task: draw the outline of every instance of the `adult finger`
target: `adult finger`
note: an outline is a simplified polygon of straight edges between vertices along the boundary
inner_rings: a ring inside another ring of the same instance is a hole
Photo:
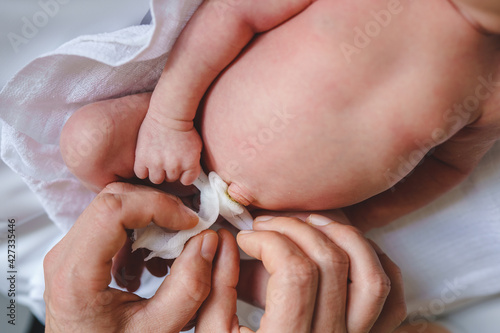
[[[238,282],[238,277],[239,255],[235,239],[230,232],[224,229],[218,231],[220,240],[216,257],[214,263],[212,278],[212,288],[209,296],[200,310],[197,322],[196,331],[201,333],[206,332],[229,332],[238,331],[238,321],[236,315],[236,305],[237,297],[236,286]]]
[[[353,227],[338,223],[319,215],[312,214],[306,221],[312,225],[328,237],[333,242],[338,246],[349,256],[350,268],[349,277],[351,281],[348,287],[347,312],[347,332],[368,332],[374,324],[381,312],[391,289],[391,282],[384,270],[376,253],[371,245],[358,229]]]
[[[347,332],[368,332],[373,325],[381,312],[390,289],[390,283],[376,254],[368,240],[355,228],[331,220],[319,215],[312,214],[306,219],[311,225],[304,224],[300,220],[285,218],[276,218],[263,222],[263,217],[257,218],[253,229],[260,230],[273,230],[284,234],[299,246],[313,260],[317,263],[320,273],[320,284],[314,324],[321,331],[338,331],[344,329],[338,326],[342,321],[332,324],[331,319],[332,312],[338,318],[344,309],[338,308],[340,301],[338,297],[347,295]],[[347,273],[349,272],[350,283],[347,287]],[[334,276],[340,274],[341,280],[335,280]],[[347,293],[342,287],[347,288]]]
[[[318,283],[318,272],[314,262],[307,257],[292,241],[282,234],[271,231],[247,231],[238,233],[237,240],[243,251],[255,258],[262,261],[264,266],[270,275],[267,286],[266,297],[265,313],[261,321],[261,330],[265,332],[310,332],[316,298]]]
[[[346,332],[346,324],[345,320],[346,314],[347,287],[349,270],[349,256],[320,231],[296,218],[291,218],[281,217],[269,219],[271,217],[260,217],[255,220],[254,225],[254,230],[270,230],[278,232],[286,236],[299,247],[301,251],[313,261],[318,268],[319,276],[319,282],[312,326],[312,332]]]
[[[406,319],[407,314],[404,293],[403,279],[399,268],[373,241],[369,240],[379,257],[379,259],[387,275],[391,281],[391,290],[384,305],[384,307],[378,319],[370,331],[372,333],[380,333],[391,332],[395,329],[400,326],[402,322]]]

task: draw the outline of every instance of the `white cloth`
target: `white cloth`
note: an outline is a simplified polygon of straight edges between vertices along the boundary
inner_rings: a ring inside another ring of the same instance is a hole
[[[410,318],[437,316],[477,299],[500,293],[500,142],[497,142],[487,154],[467,180],[451,191],[426,207],[414,212],[383,228],[371,232],[367,235],[383,248],[387,253],[401,268],[405,284],[405,291]]]
[[[500,295],[496,296],[491,298],[456,311],[440,318],[439,323],[446,327],[453,333],[499,333],[500,321],[499,315],[500,313]]]
[[[0,0],[0,30],[2,38],[0,38],[0,59],[2,63],[0,70],[0,88],[4,86],[10,78],[31,61],[44,53],[52,51],[64,43],[84,34],[92,34],[116,31],[140,23],[149,9],[149,0],[91,0],[81,1],[59,0],[24,0],[20,1]]]

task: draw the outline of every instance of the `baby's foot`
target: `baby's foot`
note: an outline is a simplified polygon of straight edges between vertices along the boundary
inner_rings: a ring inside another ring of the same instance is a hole
[[[191,128],[187,130],[182,130],[174,129],[166,125],[147,115],[144,120],[141,126],[137,143],[134,171],[137,177],[141,179],[149,178],[152,183],[159,184],[165,180],[169,182],[173,182],[179,179],[183,185],[191,185],[196,179],[201,171],[200,160],[202,145],[201,139],[191,123]]]
[[[112,182],[133,178],[134,174],[133,170],[138,132],[148,109],[151,93],[136,94],[119,98],[101,101],[87,105],[76,111],[66,123],[61,133],[60,146],[62,156],[70,171],[81,180],[86,187],[98,193],[108,184]]]

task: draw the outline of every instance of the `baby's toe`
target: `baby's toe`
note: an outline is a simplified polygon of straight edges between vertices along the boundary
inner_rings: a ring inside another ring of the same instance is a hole
[[[150,181],[154,184],[162,184],[165,179],[165,172],[163,169],[159,168],[149,168],[149,177]]]
[[[180,178],[180,182],[184,185],[186,186],[190,185],[197,179],[199,175],[201,170],[199,168],[196,170],[190,170],[183,172]]]
[[[174,182],[178,180],[182,172],[182,171],[180,167],[173,167],[166,170],[166,180],[169,182]]]
[[[148,178],[148,168],[144,165],[142,163],[138,163],[136,160],[136,162],[134,165],[134,172],[136,176],[140,179],[144,179]]]

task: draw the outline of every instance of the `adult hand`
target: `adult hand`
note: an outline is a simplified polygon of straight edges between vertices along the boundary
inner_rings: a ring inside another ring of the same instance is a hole
[[[179,332],[195,314],[209,293],[211,284],[212,261],[217,247],[218,239],[214,231],[207,231],[191,239],[171,268],[171,272],[151,299],[144,299],[134,294],[110,288],[112,259],[124,244],[127,238],[126,229],[145,227],[152,221],[161,226],[175,230],[188,229],[196,225],[198,218],[190,212],[177,198],[154,189],[124,183],[112,183],[105,188],[82,214],[68,233],[47,255],[44,261],[45,281],[46,285],[44,297],[46,304],[46,332],[145,332],[161,330],[163,332]]]
[[[283,217],[272,218],[266,221],[262,217],[254,222],[254,232],[240,232],[237,239],[239,245],[244,251],[262,262],[262,266],[251,263],[253,271],[242,266],[242,278],[238,286],[248,297],[250,287],[254,301],[265,305],[265,313],[261,321],[260,332],[390,332],[400,325],[406,315],[400,271],[396,265],[372,243],[365,238],[356,228],[338,223],[318,215],[312,215],[307,219],[308,225],[299,219]],[[234,241],[226,231],[220,230],[220,243],[212,278],[213,284],[212,291],[200,311],[198,317],[197,332],[252,332],[247,328],[239,327],[235,316],[238,278],[238,258]],[[257,275],[257,280],[251,279]]]

